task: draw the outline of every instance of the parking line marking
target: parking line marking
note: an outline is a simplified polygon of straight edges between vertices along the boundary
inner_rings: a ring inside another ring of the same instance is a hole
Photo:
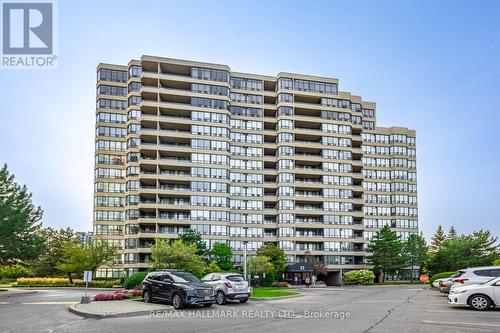
[[[406,303],[406,301],[396,300],[368,300],[364,301],[355,301],[352,303]]]
[[[494,327],[500,327],[500,324],[492,324],[482,323],[462,322],[458,322],[438,321],[431,321],[425,320],[421,322],[425,324],[443,325],[447,325],[464,326],[475,326]]]

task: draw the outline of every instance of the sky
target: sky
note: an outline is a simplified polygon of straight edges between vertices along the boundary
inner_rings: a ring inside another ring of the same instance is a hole
[[[70,227],[78,231],[92,231],[93,182],[96,66],[101,62],[127,64],[130,59],[139,59],[142,54],[226,64],[234,71],[273,75],[279,72],[291,72],[339,78],[339,88],[377,103],[377,121],[379,126],[403,126],[417,130],[417,153],[419,220],[420,228],[428,238],[440,224],[447,230],[453,224],[460,234],[487,228],[500,236],[500,211],[499,206],[500,166],[500,108],[497,100],[500,88],[500,1],[223,1],[80,1],[58,0],[58,68],[49,70],[0,70],[0,163],[6,163],[18,182],[29,186],[35,203],[42,206],[44,213],[43,224],[57,228]]]

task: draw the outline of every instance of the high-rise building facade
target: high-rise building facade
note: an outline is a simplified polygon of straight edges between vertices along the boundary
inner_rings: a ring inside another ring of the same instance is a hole
[[[120,276],[149,268],[149,245],[157,238],[174,238],[190,229],[200,232],[210,249],[216,242],[225,242],[233,249],[235,266],[242,265],[244,244],[250,257],[265,243],[273,243],[284,250],[289,263],[304,261],[306,254],[316,256],[329,270],[328,282],[337,283],[342,271],[367,268],[365,247],[379,228],[388,225],[405,239],[418,230],[415,131],[399,127],[376,127],[375,103],[339,90],[336,79],[289,73],[270,76],[233,72],[225,65],[144,56],[139,60],[131,60],[127,66],[100,64],[97,71],[97,89],[94,212],[94,233],[120,248],[115,265],[99,269],[98,276]]]

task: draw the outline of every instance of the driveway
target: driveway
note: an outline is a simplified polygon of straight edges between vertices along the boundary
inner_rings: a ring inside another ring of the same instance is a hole
[[[0,332],[139,332],[163,332],[168,328],[168,332],[253,332],[257,331],[278,332],[391,332],[399,331],[410,332],[500,332],[500,310],[477,312],[462,308],[454,308],[448,305],[445,296],[433,290],[418,286],[371,286],[365,287],[325,288],[317,289],[301,289],[303,296],[280,300],[250,301],[246,304],[232,303],[225,306],[215,305],[211,308],[194,308],[178,311],[173,310],[171,306],[165,304],[164,309],[149,315],[124,318],[86,319],[70,313],[65,308],[79,300],[83,291],[70,289],[43,289],[34,294],[17,295],[9,297],[0,296]]]

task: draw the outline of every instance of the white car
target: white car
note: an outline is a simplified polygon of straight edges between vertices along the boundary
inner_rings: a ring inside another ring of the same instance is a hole
[[[481,267],[475,267],[459,270],[457,275],[453,279],[453,284],[451,290],[455,288],[475,284],[480,284],[488,281],[496,277],[500,277],[500,266],[485,266]]]
[[[496,278],[479,285],[470,285],[453,288],[448,296],[448,304],[467,306],[475,310],[487,310],[491,307],[500,307],[500,278]]]

